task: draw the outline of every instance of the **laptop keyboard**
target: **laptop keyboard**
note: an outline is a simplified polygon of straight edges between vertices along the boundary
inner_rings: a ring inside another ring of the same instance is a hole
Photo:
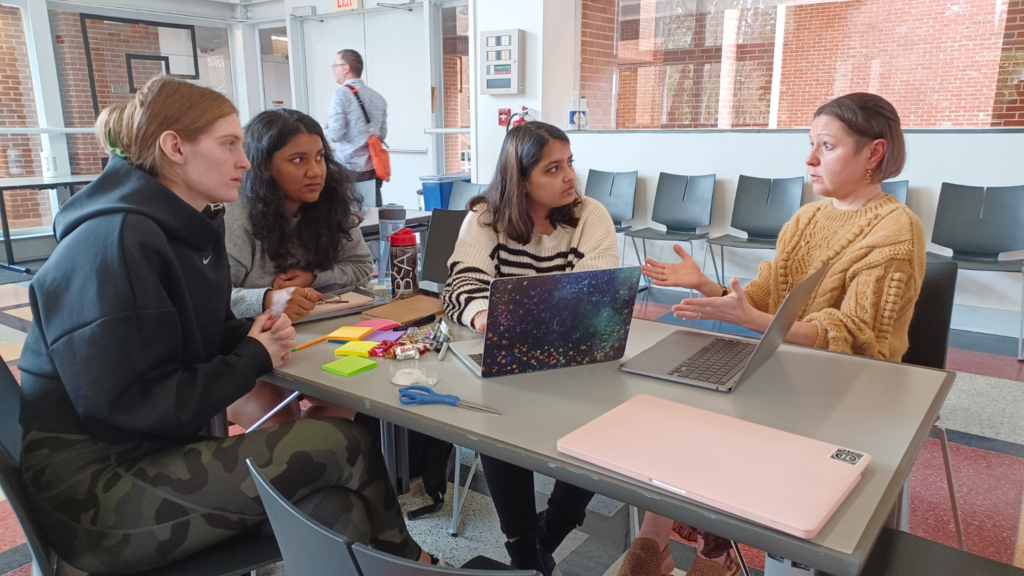
[[[714,384],[726,383],[732,378],[744,367],[756,344],[725,338],[716,338],[702,349],[669,372],[668,375]]]
[[[476,363],[477,365],[482,366],[483,360],[483,354],[470,354],[469,357],[472,361]]]

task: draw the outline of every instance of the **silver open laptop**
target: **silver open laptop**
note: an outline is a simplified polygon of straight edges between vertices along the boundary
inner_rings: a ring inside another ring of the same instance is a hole
[[[622,364],[621,369],[625,371],[725,392],[729,392],[748,378],[775,353],[798,318],[828,268],[827,263],[789,292],[763,336],[755,343],[735,338],[718,336],[687,330],[677,330],[653,346]]]
[[[640,275],[640,267],[546,274],[524,277],[494,279],[490,286],[486,334],[483,339],[476,338],[451,344],[450,349],[479,376],[486,377],[525,373],[616,360],[623,356],[631,323]]]

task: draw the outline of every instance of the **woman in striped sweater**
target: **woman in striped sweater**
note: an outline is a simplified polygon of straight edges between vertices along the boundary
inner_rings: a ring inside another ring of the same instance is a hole
[[[449,279],[442,297],[448,317],[481,333],[486,331],[489,286],[494,278],[613,268],[618,266],[616,236],[611,217],[598,201],[580,196],[568,138],[559,128],[542,122],[526,122],[509,131],[503,144],[492,184],[484,195],[472,199],[453,255],[449,261]],[[506,546],[514,568],[539,570],[546,576],[557,573],[552,553],[573,529],[582,525],[592,493],[557,481],[546,511],[536,514],[532,471],[482,455],[487,483],[507,542]]]

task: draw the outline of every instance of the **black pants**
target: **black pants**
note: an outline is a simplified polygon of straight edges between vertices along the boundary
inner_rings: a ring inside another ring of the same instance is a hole
[[[372,180],[376,180],[376,206],[378,207],[383,205],[381,192],[382,180],[376,177],[376,171],[372,169],[370,170],[361,172],[351,171],[351,174],[355,182],[360,182]]]
[[[487,485],[497,513],[502,531],[508,539],[513,539],[537,534],[537,516],[533,472],[515,465],[504,462],[485,455],[481,455]],[[557,480],[548,503],[548,515],[552,517],[568,528],[570,523],[575,527],[582,525],[586,514],[586,509],[594,493]],[[564,535],[559,533],[558,542],[554,543],[556,548]],[[563,530],[567,535],[569,530]]]

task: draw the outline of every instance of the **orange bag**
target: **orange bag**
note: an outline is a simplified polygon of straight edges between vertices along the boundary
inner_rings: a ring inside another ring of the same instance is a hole
[[[370,158],[373,165],[377,178],[385,182],[389,182],[391,173],[389,154],[386,149],[386,146],[380,136],[371,132],[367,142]],[[367,126],[370,127],[370,119],[355,87],[351,85],[346,85],[356,98],[363,113]]]

